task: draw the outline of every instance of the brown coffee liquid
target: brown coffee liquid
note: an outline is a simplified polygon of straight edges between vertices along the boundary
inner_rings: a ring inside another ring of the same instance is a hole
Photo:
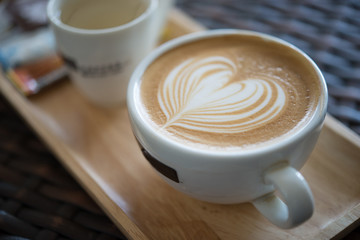
[[[157,58],[148,68],[143,76],[140,91],[141,101],[146,116],[151,124],[157,131],[174,140],[190,146],[211,149],[237,149],[252,148],[273,142],[295,133],[306,125],[318,105],[320,90],[320,85],[316,71],[310,63],[300,54],[289,47],[276,43],[264,40],[259,37],[233,35],[200,40],[178,47]]]

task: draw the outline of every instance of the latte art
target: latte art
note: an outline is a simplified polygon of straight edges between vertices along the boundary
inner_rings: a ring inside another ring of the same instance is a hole
[[[253,129],[277,117],[285,105],[285,92],[279,84],[270,79],[250,79],[239,81],[235,79],[238,73],[238,66],[236,58],[232,59],[226,56],[212,56],[203,58],[199,57],[188,60],[178,66],[167,76],[165,80],[160,86],[157,97],[161,108],[166,117],[166,121],[163,127],[177,126],[192,130],[215,133],[232,133],[241,132]]]
[[[227,36],[200,40],[180,46],[161,55],[148,66],[142,77],[139,94],[142,114],[156,131],[168,138],[191,147],[218,150],[235,150],[251,148],[277,141],[295,133],[309,122],[317,106],[320,93],[316,72],[310,64],[291,48],[253,36]]]

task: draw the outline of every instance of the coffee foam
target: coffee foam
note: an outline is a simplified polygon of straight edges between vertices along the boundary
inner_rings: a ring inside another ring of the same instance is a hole
[[[232,36],[199,41],[179,47],[163,55],[150,65],[143,77],[141,87],[142,103],[149,120],[159,132],[177,141],[196,146],[211,148],[240,148],[249,147],[270,142],[290,134],[305,124],[315,108],[319,93],[315,70],[293,50],[275,43],[266,42],[256,37],[240,37]]]

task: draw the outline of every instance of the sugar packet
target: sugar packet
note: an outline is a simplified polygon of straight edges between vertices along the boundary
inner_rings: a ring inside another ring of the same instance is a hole
[[[0,41],[0,64],[5,75],[22,94],[26,96],[30,96],[35,94],[51,84],[62,79],[67,75],[67,71],[62,59],[56,52],[55,47],[55,43],[53,35],[50,29],[46,27],[34,31],[28,32],[22,32],[14,34]]]

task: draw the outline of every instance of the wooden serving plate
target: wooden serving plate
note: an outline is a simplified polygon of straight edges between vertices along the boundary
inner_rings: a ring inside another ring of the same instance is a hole
[[[77,91],[68,80],[55,85],[42,93],[29,99],[22,97],[4,77],[0,75],[0,88],[2,93],[59,158],[59,159],[112,219],[129,239],[207,239],[321,239],[340,238],[360,223],[360,137],[328,115],[316,148],[302,171],[309,183],[315,198],[315,213],[308,222],[292,230],[280,230],[271,224],[250,204],[220,205],[207,203],[192,199],[174,190],[162,181],[142,155],[132,134],[125,106],[114,109],[102,109],[89,104]],[[175,10],[171,14],[165,38],[172,38],[191,32],[205,29],[180,12]]]

